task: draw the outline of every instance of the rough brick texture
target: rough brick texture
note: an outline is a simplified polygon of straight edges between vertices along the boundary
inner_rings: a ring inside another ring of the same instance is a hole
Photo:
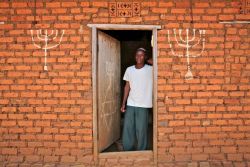
[[[112,157],[100,158],[99,162],[94,160],[93,154],[92,117],[91,52],[91,29],[87,27],[87,23],[146,24],[162,25],[162,29],[158,31],[158,94],[157,157],[158,166],[187,166],[191,167],[202,166],[234,166],[241,167],[250,166],[250,49],[249,24],[218,24],[222,20],[249,20],[250,15],[244,14],[238,14],[237,0],[223,0],[217,1],[193,0],[193,18],[190,16],[189,3],[182,1],[166,0],[141,2],[141,16],[129,18],[109,18],[107,1],[43,1],[37,0],[36,20],[38,24],[34,25],[34,3],[25,1],[0,1],[0,21],[4,22],[0,27],[0,150],[0,166],[50,166],[93,166],[99,163],[100,166],[153,166],[152,156],[136,157]],[[190,59],[194,80],[185,80],[184,76],[186,72],[186,58],[172,57],[167,39],[168,30],[175,28],[191,28],[206,29],[206,49],[202,56]],[[65,29],[65,34],[60,46],[48,51],[48,72],[43,71],[44,52],[34,47],[31,41],[30,29]],[[189,24],[192,18],[195,24]],[[81,24],[83,31],[79,31]]]

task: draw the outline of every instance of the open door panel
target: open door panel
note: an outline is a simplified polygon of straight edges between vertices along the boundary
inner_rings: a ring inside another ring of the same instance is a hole
[[[98,47],[97,71],[98,73],[97,78],[98,78],[97,82],[98,94],[97,92],[98,114],[98,148],[99,152],[101,152],[112,144],[120,138],[120,42],[116,39],[104,33],[105,32],[98,31],[97,35],[98,41],[97,43]]]

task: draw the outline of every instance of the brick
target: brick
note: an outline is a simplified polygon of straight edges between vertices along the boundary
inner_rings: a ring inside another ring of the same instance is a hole
[[[19,126],[23,126],[32,127],[33,125],[33,121],[22,121],[20,120],[17,122]]]
[[[48,155],[46,156],[50,157],[48,156],[52,154],[52,149],[40,148],[38,148],[38,154],[41,155]],[[55,158],[55,159],[59,159],[57,158],[59,157]],[[52,162],[54,161],[50,161],[48,162]],[[53,158],[49,159],[52,160],[52,159]]]
[[[5,112],[16,112],[16,110],[17,112],[16,107],[2,107],[2,111]]]
[[[27,2],[13,2],[11,6],[14,8],[23,8],[27,7]]]
[[[112,18],[111,21],[111,23],[122,23],[126,22],[126,19],[124,18]]]
[[[209,159],[208,158],[208,154],[203,154],[205,153],[201,154],[193,154],[192,156],[192,160],[197,161],[197,160],[202,161]]]
[[[154,21],[159,20],[159,16],[147,16],[143,18],[145,19],[143,20],[148,21]]]
[[[56,8],[61,6],[60,2],[46,2],[46,7],[49,8]]]
[[[13,98],[18,97],[18,93],[12,92],[8,92],[7,94],[7,92],[3,94],[3,97],[8,98]]]
[[[198,167],[198,163],[196,162],[192,162],[188,163],[187,167]]]
[[[145,2],[145,1],[141,3],[142,7],[153,7],[157,5],[158,4],[154,1],[149,1]]]
[[[26,97],[31,98],[32,97],[36,97],[36,93],[34,92],[22,92],[20,96],[25,98]]]
[[[77,5],[77,3],[75,2],[63,2],[61,3],[62,7],[76,7]]]
[[[185,105],[186,104],[190,104],[192,102],[188,99],[178,99],[174,102],[176,102],[176,104],[181,104]]]
[[[159,7],[173,7],[174,5],[174,3],[172,2],[159,2]]]
[[[75,130],[73,129],[62,129],[61,128],[60,133],[75,133]]]
[[[63,78],[58,78],[56,79],[52,79],[52,83],[55,84],[63,84],[67,83],[67,80]]]
[[[194,133],[200,133],[205,132],[205,128],[203,127],[191,127],[191,132]]]
[[[68,9],[62,8],[55,8],[52,10],[52,14],[66,14],[67,10]]]
[[[200,121],[196,120],[192,120],[194,121],[185,121],[185,125],[190,126],[196,126],[201,125]]]
[[[83,9],[82,7],[82,12],[85,13],[97,13],[98,9],[99,8],[88,8],[84,7]]]
[[[15,162],[19,163],[23,162],[24,157],[23,156],[9,155],[8,157],[8,161],[11,162]]]
[[[184,125],[184,121],[169,121],[169,126],[183,126]]]
[[[17,9],[16,12],[18,14],[24,15],[28,15],[32,13],[32,11],[31,10],[26,8],[27,9]]]
[[[19,150],[22,155],[30,155],[34,154],[34,148],[20,148]]]
[[[67,135],[55,135],[55,140],[63,141],[67,141],[69,138],[69,136]]]
[[[228,160],[231,161],[242,161],[243,159],[243,155],[238,153],[239,154],[228,154]]]
[[[4,120],[2,121],[1,122],[1,126],[5,127],[9,127],[14,126],[16,125],[16,121],[8,121]]]
[[[207,13],[210,14],[214,14],[212,15],[216,14],[220,14],[222,11],[222,9],[218,8],[209,8],[211,9],[207,9]],[[213,3],[212,2],[212,4],[213,4]]]
[[[2,148],[1,152],[2,152],[3,155],[17,155],[17,149],[15,148]]]
[[[67,148],[59,148],[61,149],[56,148],[55,151],[55,155],[68,155],[69,153],[69,149]]]
[[[48,163],[54,162],[58,162],[59,160],[59,156],[48,156],[48,154],[45,154],[44,159],[45,162],[50,162]]]
[[[57,119],[57,115],[55,114],[42,114],[42,119]]]
[[[197,97],[209,97],[213,94],[211,92],[197,92]]]
[[[175,8],[171,9],[171,13],[174,14],[182,14],[186,13],[186,9],[180,8],[176,8],[174,9]]]
[[[235,18],[235,16],[233,15],[219,15],[219,20],[225,21],[230,20],[234,20]]]
[[[168,11],[168,9],[166,8],[152,8],[152,12],[155,13],[160,13],[161,14],[169,12]]]
[[[97,2],[92,2],[92,5],[95,7],[108,7],[108,2],[105,2],[99,1]]]
[[[210,4],[212,5],[210,6],[215,7],[221,7],[222,8],[226,6],[226,2],[215,2]]]
[[[202,153],[203,151],[204,150],[200,147],[195,148],[189,147],[187,149],[187,153],[195,154],[196,153]]]
[[[169,148],[169,152],[172,154],[183,154],[185,152],[185,148],[181,147],[171,147],[173,148]]]
[[[81,2],[80,5],[82,7],[87,7],[91,4],[88,2]]]
[[[8,114],[8,118],[11,119],[23,119],[23,117],[24,119],[23,114]]]
[[[74,119],[74,115],[59,115],[59,119],[62,120],[73,120]]]
[[[200,107],[194,106],[185,106],[184,109],[184,111],[191,112],[199,112],[200,111]]]
[[[27,162],[38,162],[40,159],[40,157],[36,155],[27,155],[25,159]]]
[[[9,3],[5,2],[0,2],[1,9],[2,8],[8,8],[9,7]]]
[[[195,7],[202,8],[206,8],[210,6],[211,5],[207,2],[196,2],[195,5]]]
[[[41,133],[41,128],[39,127],[35,128],[26,128],[26,132],[31,133]]]

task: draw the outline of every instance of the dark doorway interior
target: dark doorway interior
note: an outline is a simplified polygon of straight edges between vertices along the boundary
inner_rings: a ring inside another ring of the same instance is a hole
[[[137,49],[141,47],[145,48],[147,50],[147,54],[149,58],[152,58],[152,47],[151,45],[152,31],[131,30],[105,30],[103,32],[115,38],[121,42],[121,93],[121,97],[123,97],[123,90],[125,83],[122,79],[126,69],[128,67],[135,64],[135,60],[134,57],[136,50]],[[153,108],[150,113],[148,137],[148,150],[152,150],[153,146]],[[122,151],[122,144],[121,137],[119,140],[114,143],[109,147],[102,152],[115,152]],[[120,136],[122,136],[124,114],[121,113],[121,132]]]

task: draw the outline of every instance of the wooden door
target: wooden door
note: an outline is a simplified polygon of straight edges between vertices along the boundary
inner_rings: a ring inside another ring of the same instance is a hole
[[[104,33],[105,32],[98,31],[98,59],[97,63],[98,81],[97,80],[98,88],[98,97],[97,101],[98,105],[98,147],[100,152],[108,147],[117,140],[119,139],[120,135],[120,42],[114,38]]]

